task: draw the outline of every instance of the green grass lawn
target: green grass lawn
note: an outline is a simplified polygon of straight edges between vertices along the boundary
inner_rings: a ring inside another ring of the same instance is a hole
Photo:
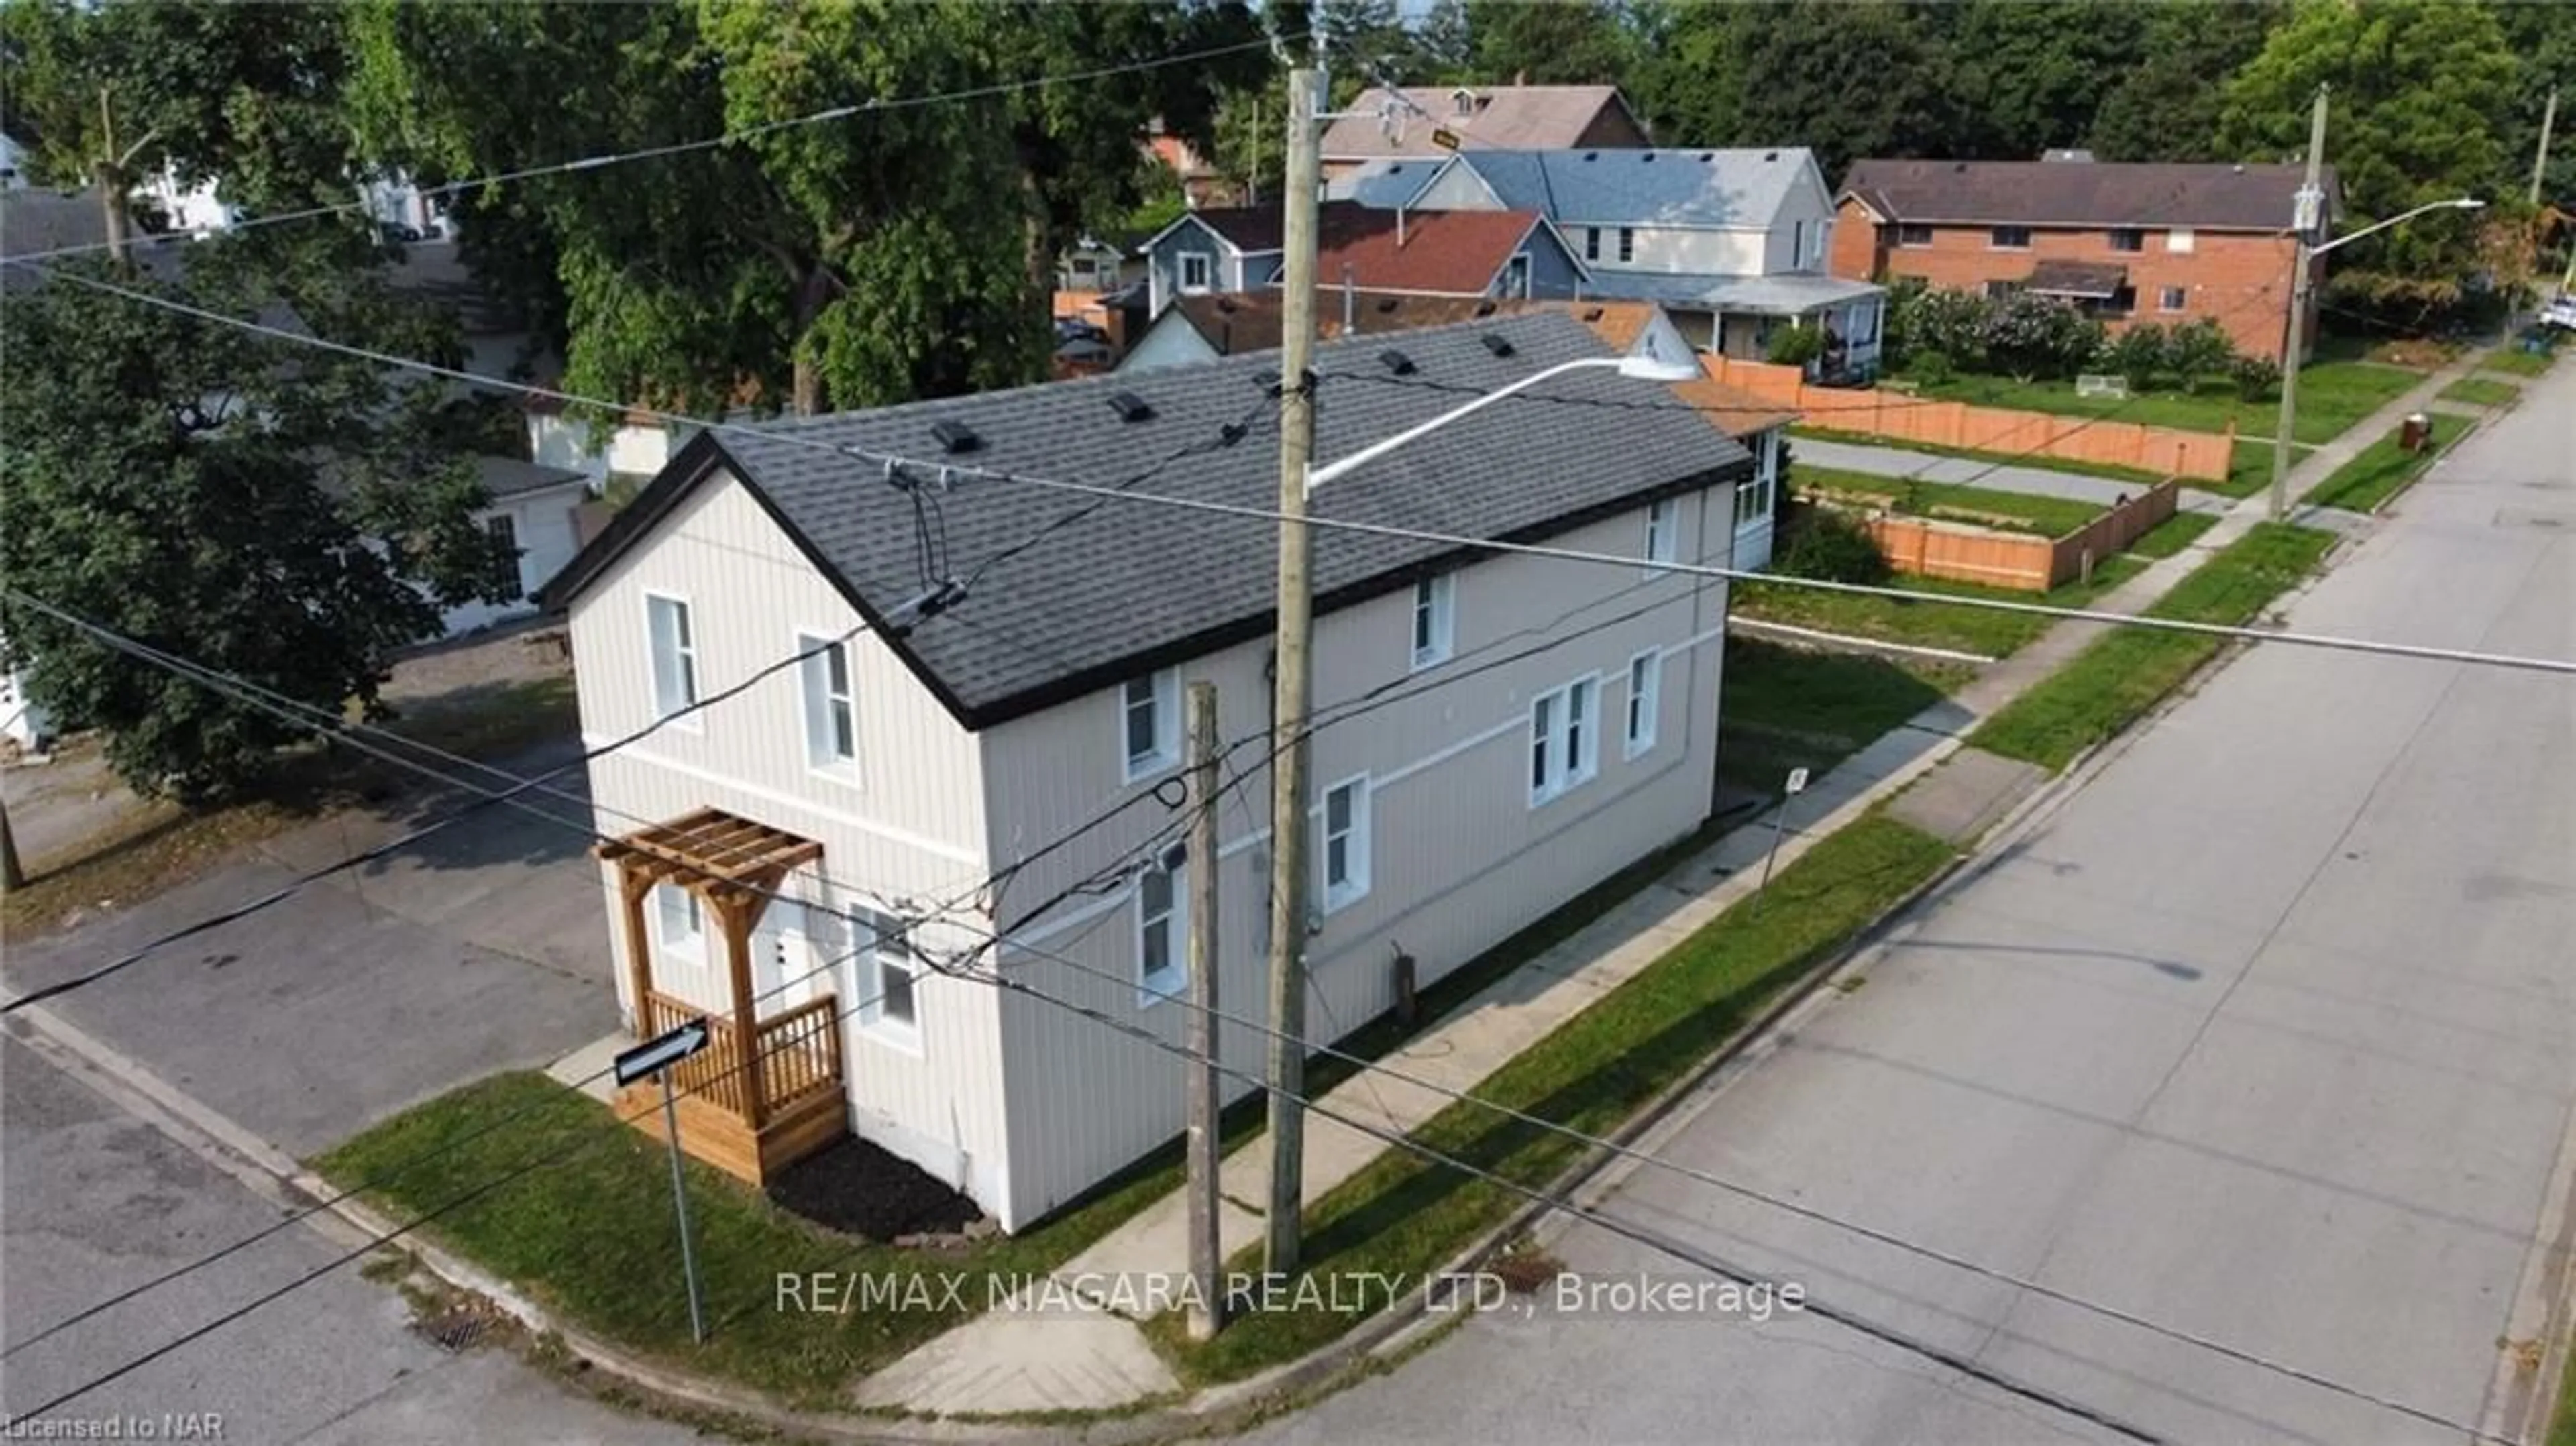
[[[2232,445],[2229,475],[2222,481],[2202,481],[2191,484],[2235,498],[2250,496],[2270,486],[2276,449],[2271,441],[2239,440]],[[2302,444],[2293,444],[2289,465],[2296,467],[2315,448]]]
[[[2420,452],[2407,453],[2398,446],[2402,429],[2393,430],[2367,447],[2300,498],[2303,503],[2367,513],[2377,509],[2414,481],[2446,449],[2457,442],[2475,423],[2469,419],[2437,415],[2431,416],[2432,445]]]
[[[2557,1403],[2545,1446],[2576,1446],[2576,1361],[2572,1361],[2562,1369]]]
[[[344,1143],[314,1162],[325,1176],[345,1186],[365,1182],[369,1195],[408,1218],[535,1161],[550,1161],[423,1227],[448,1247],[517,1283],[569,1321],[639,1352],[816,1406],[835,1403],[850,1383],[965,1318],[967,1311],[936,1309],[812,1313],[777,1308],[780,1273],[857,1272],[888,1278],[952,1271],[1011,1274],[1051,1268],[1175,1185],[1177,1170],[1151,1161],[1032,1231],[954,1252],[905,1251],[828,1231],[773,1206],[763,1194],[708,1166],[688,1164],[693,1241],[705,1286],[710,1340],[694,1346],[678,1269],[666,1149],[588,1097],[529,1071],[495,1076],[433,1100]],[[470,1139],[487,1122],[522,1111],[525,1118]],[[983,1304],[980,1281],[966,1291],[970,1308]]]
[[[2123,398],[2078,396],[2071,378],[2022,383],[2007,376],[1962,375],[1936,386],[1918,384],[1917,394],[1975,404],[2075,416],[2112,417],[2124,421],[2203,432],[2224,432],[2232,421],[2239,432],[2268,436],[2278,416],[2278,399],[2247,403],[2227,383],[2205,382],[2190,393],[2167,387]],[[2364,361],[2328,361],[2309,365],[2300,374],[2295,440],[2312,445],[2327,443],[2422,380],[2420,374],[2408,369]]]
[[[2439,394],[2443,399],[2475,405],[2491,407],[2510,404],[2519,399],[2521,387],[2514,383],[2473,376],[2456,381],[2443,389]]]
[[[2045,632],[2054,620],[2040,615],[1817,590],[1784,581],[1739,583],[1733,594],[1733,610],[1745,617],[1850,636],[1965,652],[1996,658],[2007,656]],[[2070,582],[2043,595],[1919,576],[1898,576],[1889,584],[1911,592],[2084,608],[2143,569],[2145,564],[2118,554],[2097,563],[2090,583]]]
[[[1881,814],[1872,814],[1835,833],[1778,873],[1760,910],[1741,902],[1485,1080],[1475,1095],[1592,1134],[1611,1130],[1702,1062],[1778,993],[1822,963],[1952,857],[1949,845]],[[1302,1274],[1321,1279],[1375,1270],[1416,1282],[1502,1222],[1526,1197],[1404,1150],[1392,1148],[1308,1208]],[[1306,1311],[1247,1314],[1203,1346],[1185,1341],[1177,1311],[1148,1323],[1152,1335],[1190,1382],[1231,1381],[1321,1348],[1360,1322],[1363,1312]],[[1421,1145],[1529,1188],[1544,1189],[1577,1161],[1581,1147],[1565,1137],[1461,1101],[1439,1112],[1411,1137]],[[1258,1248],[1230,1264],[1235,1271],[1258,1270]]]
[[[1794,470],[1794,485],[1803,491],[1880,498],[1905,515],[1964,521],[2056,538],[2084,527],[2108,509],[2085,501],[1987,488],[1801,465]]]
[[[2220,638],[2121,627],[2096,640],[2060,670],[1993,715],[1969,736],[1970,745],[2058,770],[2088,748],[2111,737],[2141,715],[2221,648]],[[2333,533],[2266,522],[2257,526],[2196,569],[2147,611],[2149,616],[2232,625],[2245,624],[2312,570],[2335,540]]]
[[[2554,352],[2526,353],[2515,347],[2493,351],[2480,362],[2481,370],[2526,377],[2538,376],[2547,372],[2554,361]]]
[[[1736,636],[1727,640],[1721,697],[1718,771],[1722,781],[1737,789],[1776,797],[1789,771],[1802,766],[1819,775],[1948,694],[1975,675],[1968,665],[1918,661],[1896,662],[1868,655],[1810,650]]]
[[[2161,559],[2180,553],[2218,522],[2219,518],[2211,514],[2179,511],[2134,541],[2126,551],[2129,556],[2148,559]]]

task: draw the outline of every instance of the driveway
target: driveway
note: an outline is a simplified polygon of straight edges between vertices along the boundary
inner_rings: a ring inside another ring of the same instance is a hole
[[[300,891],[285,902],[151,955],[121,972],[50,1002],[68,1020],[200,1101],[297,1157],[306,1157],[409,1105],[500,1069],[541,1066],[617,1027],[600,875],[584,854],[588,808],[540,798],[531,805],[574,822],[582,832],[557,827],[512,808],[492,807],[412,848]],[[422,798],[388,811],[331,817],[260,846],[256,855],[61,935],[12,948],[0,978],[22,993],[107,962],[161,933],[263,896],[304,871],[376,844],[424,821],[455,800]],[[577,751],[569,742],[506,764],[521,774],[562,763]],[[577,771],[561,785],[578,797],[587,786]]]
[[[158,1424],[166,1412],[220,1415],[220,1442],[435,1446],[461,1441],[544,1442],[554,1446],[671,1446],[704,1439],[691,1429],[619,1414],[571,1393],[496,1348],[452,1354],[412,1331],[407,1301],[344,1266],[114,1382],[46,1414],[55,1421],[139,1418]],[[33,1335],[110,1296],[256,1233],[278,1219],[278,1207],[62,1073],[12,1037],[0,1044],[0,1258],[8,1287],[0,1296],[0,1347],[15,1351]],[[34,1345],[0,1364],[0,1420],[47,1400],[321,1266],[346,1249],[297,1226]]]
[[[2165,1439],[2196,1442],[2457,1443],[2469,1428],[2516,1436],[2544,1411],[2512,1348],[2557,1328],[2576,1147],[2576,681],[2562,676],[2261,646],[2236,661],[1902,925],[1850,991],[1822,994],[1773,1051],[1654,1143],[1664,1157],[2002,1273],[1986,1277],[1654,1169],[1630,1175],[1603,1207],[1749,1267],[1795,1279],[1820,1299]],[[1270,1442],[2001,1442],[2115,1439],[2101,1426],[1819,1319],[1545,1312],[1488,1316],[1399,1369],[1258,1434]],[[2346,563],[2295,604],[2291,625],[2316,631],[2562,658],[2576,656],[2576,368],[2561,368],[2519,409],[2436,466]],[[1688,1276],[1686,1269],[1595,1227],[1577,1226],[1555,1247],[1570,1269],[1595,1279]],[[2033,1294],[2012,1277],[2155,1324],[2162,1332]]]

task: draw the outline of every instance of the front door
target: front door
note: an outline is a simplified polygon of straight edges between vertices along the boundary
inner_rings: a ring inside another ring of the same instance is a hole
[[[753,936],[753,985],[757,998],[757,1016],[766,1019],[797,1007],[833,988],[828,973],[829,958],[816,950],[809,905],[787,900],[772,900]]]

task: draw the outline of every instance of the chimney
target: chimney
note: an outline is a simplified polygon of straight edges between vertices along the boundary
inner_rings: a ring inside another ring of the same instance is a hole
[[[1345,336],[1354,334],[1356,324],[1355,267],[1346,261],[1342,269],[1343,309],[1342,329]]]

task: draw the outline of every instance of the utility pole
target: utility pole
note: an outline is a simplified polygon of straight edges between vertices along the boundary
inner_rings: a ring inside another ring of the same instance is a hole
[[[2537,149],[2530,179],[2528,197],[2530,204],[2537,208],[2542,197],[2546,165],[2553,131],[2555,111],[2558,99],[2558,89],[2553,86],[2548,95]]]
[[[1272,886],[1269,957],[1268,1129],[1272,1158],[1265,1241],[1265,1271],[1290,1274],[1299,1262],[1301,1232],[1303,1049],[1306,986],[1307,722],[1311,701],[1309,654],[1312,626],[1306,491],[1314,437],[1312,354],[1315,340],[1322,72],[1301,66],[1290,72],[1289,134],[1284,185],[1283,302],[1280,432],[1280,533],[1278,569],[1272,831]]]
[[[2320,84],[2314,100],[2304,182],[2298,198],[2294,222],[2295,238],[2293,291],[2285,343],[2281,402],[2278,415],[2268,513],[2272,521],[2283,521],[2288,511],[2288,487],[2298,374],[2302,363],[2313,266],[2312,244],[2324,223],[2321,171],[2328,111],[2328,88]]]
[[[111,259],[121,269],[127,264],[130,226],[127,193],[130,182],[116,151],[110,90],[102,86],[99,94],[101,153],[98,166],[98,182],[105,214],[106,243]]]
[[[1186,713],[1190,797],[1195,806],[1188,833],[1189,893],[1187,958],[1189,1007],[1184,1021],[1187,1109],[1187,1225],[1193,1294],[1187,1319],[1189,1338],[1205,1342],[1224,1326],[1226,1299],[1220,1283],[1218,1067],[1215,1015],[1218,1005],[1217,691],[1212,683],[1194,682],[1188,686]]]
[[[5,800],[0,800],[0,895],[5,895],[24,887],[26,880],[10,827]]]

